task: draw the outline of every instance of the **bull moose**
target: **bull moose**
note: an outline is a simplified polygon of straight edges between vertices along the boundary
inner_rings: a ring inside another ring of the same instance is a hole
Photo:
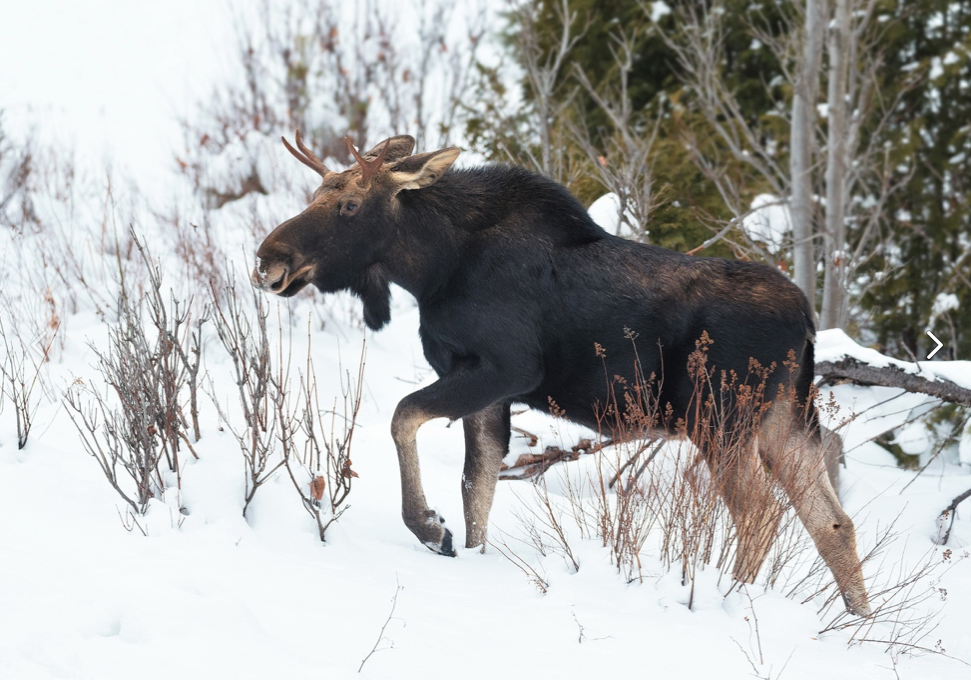
[[[776,523],[749,516],[745,497],[780,483],[833,574],[848,609],[861,616],[870,612],[852,521],[842,509],[826,473],[823,447],[812,397],[814,324],[812,311],[801,291],[776,270],[762,264],[686,255],[611,235],[598,226],[563,186],[523,168],[501,165],[451,169],[461,150],[453,147],[412,155],[415,139],[394,135],[363,155],[346,141],[357,164],[343,172],[330,171],[296,134],[296,149],[283,139],[286,149],[323,178],[307,209],[276,227],[259,247],[252,282],[262,290],[289,298],[311,283],[323,292],[352,291],[362,300],[365,325],[377,331],[390,320],[390,284],[397,284],[416,298],[420,313],[420,336],[425,356],[439,380],[401,399],[390,426],[400,468],[403,521],[425,546],[443,555],[454,556],[453,534],[426,501],[420,478],[416,434],[422,424],[434,418],[463,419],[466,448],[462,484],[467,547],[483,546],[500,467],[509,445],[511,403],[547,410],[553,402],[568,419],[595,429],[608,389],[604,375],[629,376],[633,370],[660,376],[659,399],[676,418],[686,418],[694,388],[687,364],[700,336],[709,335],[708,362],[721,370],[745,374],[753,361],[780,367],[769,377],[767,393],[786,382],[795,388],[769,405],[746,437],[752,463],[719,468],[719,450],[703,451],[736,526],[760,526],[754,539],[739,548],[733,574],[738,580],[752,581],[768,555]],[[624,335],[625,327],[637,331],[642,341],[636,348]]]

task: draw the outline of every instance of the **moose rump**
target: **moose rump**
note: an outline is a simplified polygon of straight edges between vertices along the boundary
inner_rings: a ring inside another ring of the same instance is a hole
[[[701,399],[712,403],[711,375],[748,376],[752,366],[773,367],[758,378],[766,396],[765,409],[739,434],[741,455],[727,462],[715,438],[692,435],[712,470],[741,538],[733,575],[748,582],[756,576],[772,543],[778,511],[750,502],[754,496],[770,498],[773,481],[784,488],[834,576],[849,610],[862,614],[869,611],[852,523],[842,510],[827,474],[812,393],[812,313],[803,294],[780,273],[762,265],[711,258],[697,258],[615,237],[602,230],[564,188],[534,173],[506,165],[450,170],[459,152],[454,147],[412,156],[413,138],[396,136],[362,155],[347,143],[358,164],[343,173],[332,172],[299,140],[291,153],[323,177],[310,206],[275,229],[260,246],[253,284],[275,294],[290,295],[309,283],[326,292],[349,288],[362,298],[366,324],[377,330],[390,319],[390,282],[401,286],[418,300],[423,353],[440,378],[436,382],[401,399],[392,420],[392,436],[399,456],[404,524],[431,550],[453,556],[453,536],[440,515],[428,507],[420,479],[416,435],[421,424],[435,418],[463,419],[466,447],[462,485],[467,547],[483,546],[500,465],[509,445],[511,403],[518,402],[546,411],[552,403],[567,418],[594,428],[600,426],[613,375],[629,382],[653,375],[656,402],[672,416],[664,423],[687,422],[689,435]],[[705,379],[699,386],[696,354],[704,337]]]

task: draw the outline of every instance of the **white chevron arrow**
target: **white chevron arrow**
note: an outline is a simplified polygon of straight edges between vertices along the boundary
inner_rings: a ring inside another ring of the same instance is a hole
[[[937,345],[926,357],[929,361],[941,348],[944,344],[929,330],[927,330],[926,333]]]

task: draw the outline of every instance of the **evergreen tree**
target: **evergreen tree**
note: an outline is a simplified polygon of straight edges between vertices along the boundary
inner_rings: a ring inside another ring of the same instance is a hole
[[[971,57],[971,3],[942,0],[915,0],[905,3],[887,3],[895,16],[893,26],[886,32],[887,75],[882,85],[889,94],[905,73],[917,71],[927,74],[904,97],[894,116],[893,133],[883,142],[892,152],[892,165],[902,187],[893,194],[884,214],[889,229],[891,246],[869,267],[868,289],[860,302],[870,313],[877,344],[891,353],[923,358],[934,344],[924,333],[930,328],[946,345],[940,357],[971,359],[971,169],[971,84],[968,71]]]

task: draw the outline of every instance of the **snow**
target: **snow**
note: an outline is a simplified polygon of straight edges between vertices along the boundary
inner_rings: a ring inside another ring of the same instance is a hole
[[[621,201],[615,192],[608,192],[594,201],[589,208],[588,212],[593,221],[610,233],[620,235],[628,233],[637,233],[637,221],[629,209],[626,213],[627,225],[621,220]],[[633,229],[628,225],[636,225]]]
[[[750,237],[765,244],[770,253],[776,253],[780,251],[788,235],[793,230],[788,206],[778,197],[768,194],[762,194],[755,197],[750,207],[750,211],[743,219],[743,227]]]
[[[208,395],[200,395],[199,459],[184,460],[181,494],[170,487],[135,528],[63,409],[62,392],[77,381],[108,395],[96,368],[95,348],[105,348],[121,268],[130,284],[144,285],[145,271],[125,234],[130,223],[162,264],[164,283],[177,296],[206,295],[176,251],[177,233],[157,216],[152,199],[185,193],[168,171],[181,135],[174,117],[190,112],[220,71],[228,46],[227,7],[221,2],[134,3],[112,0],[83,4],[42,0],[9,6],[0,25],[0,57],[17,67],[0,70],[0,102],[18,136],[36,130],[38,143],[70,146],[91,170],[67,195],[40,194],[43,231],[0,234],[0,304],[7,333],[22,332],[26,348],[0,349],[0,362],[20,351],[39,361],[38,338],[50,337],[49,316],[56,312],[61,324],[33,397],[34,425],[25,448],[17,449],[14,404],[0,403],[0,678],[17,680],[325,677],[397,678],[585,677],[612,672],[667,678],[748,677],[752,672],[791,679],[826,677],[890,678],[893,661],[880,645],[849,645],[850,631],[817,634],[835,612],[818,614],[822,598],[787,598],[783,588],[760,584],[736,590],[711,567],[687,585],[660,563],[658,541],[649,538],[642,552],[644,581],[626,581],[599,540],[584,538],[568,516],[566,530],[581,569],[531,547],[521,515],[538,504],[532,483],[501,481],[491,517],[491,538],[505,541],[548,582],[546,594],[494,548],[443,559],[418,544],[401,522],[398,471],[388,424],[398,400],[434,378],[418,343],[418,311],[408,294],[395,289],[392,324],[379,333],[362,330],[357,300],[309,293],[269,304],[272,342],[291,348],[293,382],[312,355],[325,404],[342,397],[340,377],[355,367],[362,340],[367,340],[365,383],[352,456],[357,473],[347,512],[330,528],[322,545],[286,474],[276,474],[259,492],[243,518],[243,467],[238,448]],[[901,535],[879,563],[864,567],[872,588],[928,559],[944,564],[936,515],[971,483],[969,471],[940,457],[921,475],[898,469],[889,455],[869,439],[931,409],[927,399],[890,390],[842,385],[831,390],[840,408],[829,425],[856,416],[842,428],[848,458],[840,491],[857,525],[861,554],[894,517]],[[200,208],[179,202],[181,219],[211,233],[213,245],[244,284],[258,237],[252,225],[273,226],[302,208],[299,190],[314,180],[278,146],[255,139],[227,151],[223,163],[258,148],[262,174],[276,179],[270,195],[240,201],[212,214],[213,224],[193,221]],[[461,492],[463,434],[460,425],[435,420],[422,428],[418,438],[425,494],[463,544]],[[923,607],[944,608],[933,633],[954,657],[971,661],[971,640],[964,615],[971,607],[971,559],[961,559],[971,540],[971,521],[963,508],[952,531],[953,567],[937,572],[935,585],[949,593]],[[819,333],[817,360],[848,356],[971,385],[970,362],[902,362],[862,347],[838,330]],[[229,360],[211,333],[203,347],[207,389],[239,423]],[[535,412],[516,416],[515,424],[540,436],[538,447],[570,445],[590,433]],[[899,657],[900,677],[958,677],[965,667],[940,655]],[[550,470],[546,484],[556,505],[569,507],[565,480],[582,481],[597,471],[591,456]],[[926,455],[931,442],[911,425],[897,435],[914,454]],[[105,163],[120,181],[138,187],[105,201]],[[959,458],[971,463],[971,431],[966,427]],[[531,449],[514,437],[510,458]],[[889,635],[887,624],[876,625],[872,634]]]
[[[873,366],[883,368],[894,365],[908,373],[917,375],[932,381],[942,378],[964,387],[971,389],[971,361],[954,361],[908,362],[885,356],[875,350],[863,347],[851,339],[839,328],[819,332],[814,355],[817,362],[827,361],[837,362],[846,356]]]
[[[0,70],[0,106],[8,123],[26,133],[31,131],[40,142],[68,149],[90,169],[95,168],[102,172],[108,163],[120,174],[134,178],[144,190],[170,180],[174,152],[183,138],[178,119],[190,113],[200,99],[209,94],[208,84],[222,73],[231,43],[231,22],[227,21],[223,0],[173,0],[162,3],[135,3],[107,0],[78,3],[59,0],[33,0],[29,2],[6,3],[0,29],[0,60],[9,67]]]
[[[671,14],[671,8],[667,3],[661,0],[653,0],[650,4],[650,16],[652,21],[656,22],[665,16]]]
[[[960,306],[958,296],[952,293],[942,293],[938,294],[932,307],[931,319],[934,319],[947,312],[957,310]]]
[[[959,459],[962,464],[971,465],[971,419],[964,426],[959,444]]]

